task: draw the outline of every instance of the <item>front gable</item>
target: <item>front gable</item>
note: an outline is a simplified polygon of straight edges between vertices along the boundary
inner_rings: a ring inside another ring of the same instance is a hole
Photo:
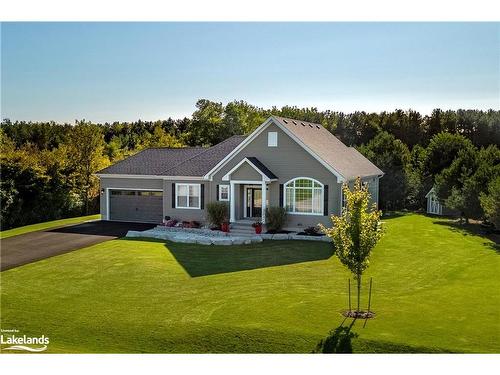
[[[253,168],[250,164],[245,162],[246,163],[241,164],[235,171],[230,174],[230,179],[235,180],[252,180],[261,181],[262,179],[262,175]],[[229,178],[223,178],[223,180],[229,180]]]
[[[270,122],[249,142],[243,147],[235,152],[212,176],[213,180],[218,181],[222,181],[224,176],[234,168],[246,158],[255,157],[265,166],[274,173],[281,183],[297,177],[305,176],[315,178],[321,181],[330,181],[337,182],[337,177],[313,156],[286,133],[280,126],[273,122]],[[268,132],[277,133],[277,146],[268,147]],[[245,172],[252,173],[246,166],[245,167]],[[230,179],[235,179],[234,174]],[[261,175],[258,180],[262,180]]]
[[[289,130],[271,116],[267,121],[262,124],[228,155],[203,177],[211,180],[223,168],[236,158],[241,161],[243,157],[256,156],[263,161],[264,153],[268,155],[279,155],[283,157],[293,149],[301,154],[308,154],[307,160],[313,159],[336,177],[338,183],[346,180],[334,168],[323,160],[296,136]],[[255,149],[257,154],[251,155],[249,150]]]

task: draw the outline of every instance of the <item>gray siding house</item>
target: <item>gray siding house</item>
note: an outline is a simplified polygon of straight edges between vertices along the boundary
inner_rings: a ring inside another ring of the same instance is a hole
[[[378,203],[378,184],[383,172],[353,148],[345,145],[321,125],[303,121],[271,116],[252,133],[247,136],[234,136],[210,148],[197,147],[172,149],[168,148],[146,149],[99,172],[101,188],[100,205],[102,217],[107,220],[161,223],[166,215],[183,222],[192,220],[206,222],[206,203],[214,201],[227,201],[230,208],[230,223],[244,219],[266,221],[266,208],[272,206],[285,207],[288,214],[287,227],[291,229],[329,223],[329,216],[340,214],[343,202],[341,187],[344,182],[351,183],[359,176],[368,185],[374,203]]]

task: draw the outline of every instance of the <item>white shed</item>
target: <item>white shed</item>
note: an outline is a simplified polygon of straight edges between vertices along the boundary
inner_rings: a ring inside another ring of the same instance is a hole
[[[435,192],[434,187],[427,193],[426,197],[427,199],[427,213],[432,214],[438,215],[442,215],[443,213],[443,206],[440,202]]]

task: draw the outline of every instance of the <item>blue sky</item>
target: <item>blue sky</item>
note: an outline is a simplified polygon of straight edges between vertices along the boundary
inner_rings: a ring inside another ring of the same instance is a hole
[[[72,122],[77,118],[100,122],[114,121],[152,120],[192,115],[196,99],[203,98],[225,102],[241,99],[262,107],[293,105],[345,111],[361,110],[374,111],[412,108],[428,114],[433,108],[454,109],[460,108],[499,109],[500,63],[500,23],[486,23],[50,23],[2,23],[1,31],[1,116],[14,120],[51,120]]]

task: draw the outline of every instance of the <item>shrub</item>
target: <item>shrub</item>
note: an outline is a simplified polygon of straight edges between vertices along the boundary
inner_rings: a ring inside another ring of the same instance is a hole
[[[321,232],[320,234],[320,230],[318,227],[314,226],[312,226],[305,228],[304,231],[305,234],[311,236],[319,236],[323,234]]]
[[[286,212],[284,208],[280,207],[269,207],[266,211],[266,223],[268,231],[280,231],[283,227],[286,221]]]
[[[209,223],[217,227],[221,227],[222,223],[228,221],[228,204],[224,202],[211,202],[206,205],[208,219]]]

